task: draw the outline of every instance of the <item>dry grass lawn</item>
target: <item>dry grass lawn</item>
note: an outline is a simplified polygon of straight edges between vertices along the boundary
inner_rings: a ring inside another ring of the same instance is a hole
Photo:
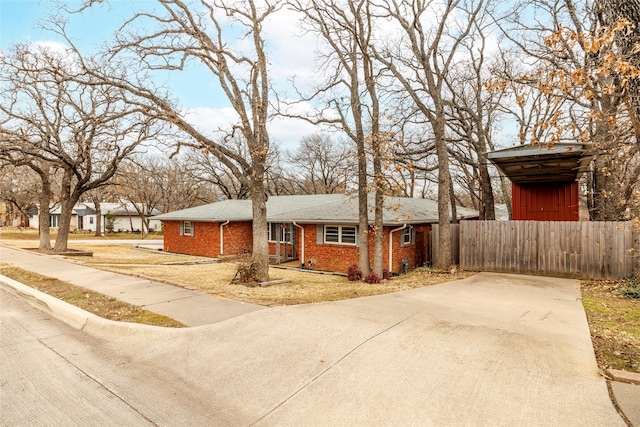
[[[612,368],[640,373],[640,299],[627,298],[619,294],[624,285],[622,281],[581,281],[583,303],[588,320],[594,349],[599,365],[604,369]]]
[[[205,260],[205,258],[185,256],[140,250],[120,245],[103,245],[73,244],[74,248],[93,251],[93,257],[78,257],[75,261],[94,267],[151,278],[157,280],[180,285],[194,287],[215,295],[220,295],[228,298],[265,305],[286,305],[338,300],[392,292],[420,287],[468,277],[474,273],[467,272],[443,273],[425,269],[419,269],[406,275],[378,284],[368,284],[364,282],[351,282],[344,276],[308,272],[271,267],[270,276],[272,280],[287,279],[291,282],[262,287],[251,287],[230,283],[236,271],[238,261],[209,264],[188,264]]]

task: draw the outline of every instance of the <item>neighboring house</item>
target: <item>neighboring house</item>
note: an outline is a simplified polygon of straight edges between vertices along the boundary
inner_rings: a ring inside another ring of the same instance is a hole
[[[131,231],[140,232],[142,229],[142,218],[136,210],[133,204],[129,203],[100,203],[102,219],[101,224],[103,231],[107,230],[107,226],[106,215],[110,214],[114,216],[113,230],[117,232],[120,231]],[[93,211],[85,219],[83,226],[85,230],[95,231],[96,227],[96,213],[94,203],[85,203]],[[153,232],[160,229],[162,224],[160,220],[151,219],[149,222],[149,231]],[[146,217],[151,217],[162,213],[157,209],[153,209],[150,215],[146,215]]]
[[[587,169],[592,157],[590,146],[586,144],[568,143],[557,143],[550,147],[523,145],[488,153],[488,159],[496,165],[512,182],[512,220],[563,221],[579,221],[581,216],[578,180],[582,174]]]
[[[83,219],[82,211],[83,213],[87,210],[85,204],[81,203],[76,205],[72,211],[72,216],[70,226],[70,231],[75,232],[78,228],[82,229]],[[59,227],[61,214],[61,209],[59,204],[50,206],[49,219],[49,224],[51,228],[55,229]],[[29,219],[29,226],[33,228],[39,228],[39,206],[38,209]]]
[[[320,270],[346,272],[349,266],[358,263],[360,243],[358,239],[358,197],[339,194],[320,195],[270,196],[267,203],[268,236],[271,255],[276,257],[276,262],[291,259],[298,259],[301,265]],[[214,257],[248,254],[252,249],[252,204],[250,200],[225,200],[220,202],[160,215],[153,218],[164,222],[164,250],[168,252]],[[393,272],[402,271],[402,260],[406,260],[409,269],[424,265],[428,260],[429,235],[432,223],[438,223],[437,202],[424,199],[385,197],[383,241],[384,267]],[[460,218],[476,219],[479,212],[459,207],[457,212]],[[370,197],[369,222],[373,222],[373,198]],[[369,235],[373,251],[373,231]]]
[[[142,218],[131,203],[101,203],[101,227],[103,232],[107,232],[106,215],[110,214],[114,216],[113,231],[120,231],[140,232],[142,228]],[[97,222],[95,204],[88,202],[80,202],[73,207],[70,231],[82,230],[95,232]],[[61,210],[59,204],[50,210],[50,226],[58,229],[60,220]],[[151,219],[149,223],[150,232],[161,228],[161,222],[158,220]],[[37,214],[30,218],[30,227],[38,228],[38,216]],[[161,214],[159,210],[153,209],[151,216]]]

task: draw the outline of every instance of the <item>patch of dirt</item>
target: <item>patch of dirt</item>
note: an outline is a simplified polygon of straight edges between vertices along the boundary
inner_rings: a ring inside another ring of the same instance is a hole
[[[114,298],[79,287],[57,279],[51,278],[10,266],[0,266],[0,274],[4,275],[47,294],[74,305],[103,318],[111,320],[169,327],[185,327],[185,325],[175,320],[120,301]]]
[[[581,281],[583,303],[588,321],[595,353],[598,363],[602,369],[612,368],[640,373],[640,300],[625,297],[620,294],[624,287],[624,281]]]
[[[53,249],[49,250],[45,250],[37,248],[29,248],[30,251],[37,252],[48,255],[71,256],[71,257],[80,256],[89,256],[90,258],[94,254],[90,251],[78,249],[68,248],[62,252],[55,252]]]

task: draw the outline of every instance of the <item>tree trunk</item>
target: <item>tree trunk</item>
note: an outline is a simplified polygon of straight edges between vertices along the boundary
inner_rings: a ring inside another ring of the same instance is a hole
[[[54,252],[65,252],[68,248],[68,239],[70,231],[70,223],[72,218],[73,208],[78,201],[80,196],[75,192],[71,192],[73,172],[72,170],[65,170],[62,179],[60,203],[61,207],[61,214],[59,224],[58,232],[54,247]]]
[[[147,217],[141,214],[141,238],[144,239],[148,235],[149,229],[149,225],[150,221],[149,217]]]
[[[507,209],[508,219],[511,220],[512,216],[512,203],[511,190],[510,181],[499,171],[500,177],[500,182],[503,199],[506,205]]]
[[[262,282],[269,280],[269,254],[266,204],[267,200],[263,178],[265,174],[260,170],[259,162],[254,162],[254,170],[252,174],[251,193],[253,216],[253,244],[252,263],[256,275],[255,279]]]
[[[42,191],[39,197],[39,249],[42,250],[51,250],[50,235],[50,216],[49,209],[52,197],[52,192],[49,184],[44,181],[42,183]]]
[[[102,231],[102,221],[101,204],[95,197],[93,200],[94,206],[96,213],[96,224],[95,236],[97,237],[101,237],[103,236]]]
[[[480,199],[481,203],[480,210],[480,218],[484,220],[495,220],[495,203],[491,181],[491,178],[488,169],[488,160],[484,152],[478,152],[479,168],[481,192],[482,192]]]
[[[438,203],[439,225],[438,258],[436,267],[440,269],[447,269],[452,265],[451,250],[451,224],[450,207],[451,201],[450,194],[451,178],[449,168],[449,160],[445,137],[444,111],[439,115],[437,110],[433,125],[436,153],[437,151],[439,177],[438,186]]]
[[[375,230],[374,239],[374,251],[373,270],[381,279],[383,276],[383,241],[384,237],[383,218],[384,192],[378,185],[375,192],[375,213],[374,226]]]
[[[451,178],[449,181],[449,194],[450,198],[451,214],[451,222],[453,223],[457,223],[458,221],[457,207],[455,194],[454,190],[453,181]]]
[[[358,195],[359,217],[359,267],[364,277],[371,271],[369,248],[369,231],[368,208],[368,199],[366,173],[366,161],[359,161],[359,176]],[[360,147],[358,147],[359,157],[364,159],[364,149],[362,155],[360,155]]]
[[[73,209],[79,198],[68,198],[61,201],[61,213],[57,237],[55,243],[54,252],[65,252],[68,248],[68,239],[70,231],[70,221],[71,223]]]
[[[604,150],[600,150],[600,152],[594,156],[593,162],[594,162],[592,186],[591,191],[593,191],[591,201],[591,205],[588,206],[591,220],[596,221],[615,221],[623,219],[627,204],[622,195],[615,179],[611,175],[609,169],[612,163],[611,158]]]

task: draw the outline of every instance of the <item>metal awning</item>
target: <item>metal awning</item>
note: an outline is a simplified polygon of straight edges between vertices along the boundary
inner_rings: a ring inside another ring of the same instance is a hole
[[[559,143],[551,146],[533,146],[527,145],[514,147],[487,153],[489,160],[493,163],[515,184],[530,184],[552,182],[571,182],[577,180],[588,167],[592,156],[592,146],[587,144],[567,143]]]

